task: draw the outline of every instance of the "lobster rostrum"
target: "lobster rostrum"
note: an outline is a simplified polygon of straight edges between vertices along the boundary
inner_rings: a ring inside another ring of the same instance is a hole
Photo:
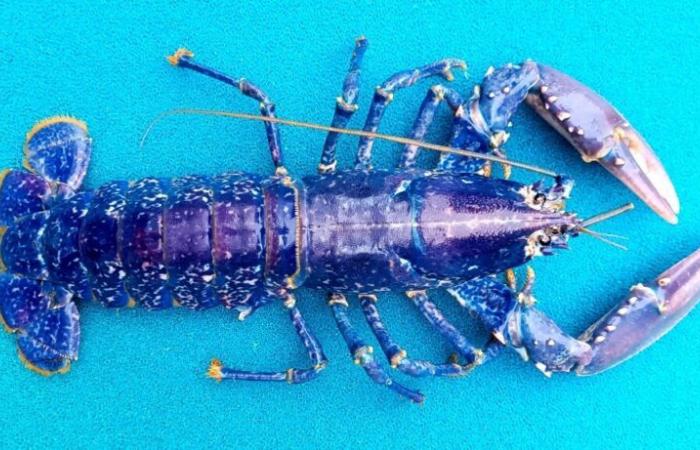
[[[377,383],[420,403],[424,395],[393,380],[349,318],[347,295],[357,296],[370,328],[392,368],[412,376],[460,376],[497,355],[502,348],[512,347],[544,373],[575,371],[582,375],[598,373],[632,356],[667,332],[698,302],[700,287],[700,252],[690,255],[647,285],[635,285],[628,296],[577,339],[566,334],[534,305],[532,271],[522,290],[495,277],[536,257],[567,246],[568,237],[591,232],[588,227],[620,211],[585,220],[563,209],[574,183],[561,175],[550,185],[521,183],[490,177],[492,161],[501,161],[512,113],[525,101],[569,140],[585,160],[602,164],[668,222],[675,223],[680,207],[674,188],[652,149],[611,105],[574,79],[533,61],[491,69],[468,100],[453,90],[436,84],[426,92],[396,171],[371,168],[372,147],[383,114],[397,91],[433,76],[451,79],[453,70],[467,67],[462,60],[448,59],[395,74],[376,88],[360,140],[354,169],[336,170],[336,143],[356,110],[361,64],[368,42],[359,38],[321,155],[318,174],[295,179],[284,168],[275,106],[260,88],[243,78],[234,78],[195,62],[192,53],[182,48],[168,58],[172,64],[221,81],[259,102],[276,173],[269,177],[239,172],[171,179],[149,178],[132,182],[112,182],[91,191],[82,187],[93,145],[85,123],[63,115],[40,121],[28,132],[25,144],[25,168],[4,171],[0,180],[0,316],[7,330],[16,336],[19,356],[28,367],[44,374],[65,373],[78,355],[80,340],[78,302],[94,300],[113,308],[139,305],[154,310],[180,306],[198,310],[220,305],[236,310],[241,320],[262,306],[276,302],[288,309],[291,321],[311,360],[309,367],[270,372],[237,371],[214,359],[207,373],[213,378],[300,383],[314,379],[327,365],[327,358],[296,304],[294,291],[302,286],[327,292],[332,313],[356,363]],[[409,358],[384,325],[377,304],[377,294],[390,290],[402,291],[455,350],[457,357],[443,364]],[[493,337],[483,349],[471,344],[428,298],[430,289],[446,289],[460,304],[483,322]],[[455,113],[449,147],[432,171],[416,167],[417,155],[438,107],[445,104]]]

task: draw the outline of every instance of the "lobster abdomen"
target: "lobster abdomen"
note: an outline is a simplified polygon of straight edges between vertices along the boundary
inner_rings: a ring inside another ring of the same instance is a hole
[[[107,307],[121,307],[138,304],[150,309],[161,309],[179,305],[194,309],[202,309],[220,304],[247,313],[274,297],[270,291],[303,283],[301,219],[300,213],[303,201],[303,187],[287,177],[265,178],[245,173],[228,173],[212,177],[193,176],[170,179],[147,178],[133,182],[110,182],[94,190],[63,193],[17,218],[2,236],[2,258],[11,274],[53,283],[84,299],[95,299]]]
[[[179,304],[194,309],[202,309],[223,303],[230,307],[238,306],[262,289],[264,260],[263,197],[262,179],[253,175],[226,174],[216,177],[183,177],[170,180],[149,178],[131,183],[119,182],[106,184],[97,190],[82,225],[79,243],[81,257],[96,298],[107,306],[125,306],[131,299],[150,309],[160,309]]]

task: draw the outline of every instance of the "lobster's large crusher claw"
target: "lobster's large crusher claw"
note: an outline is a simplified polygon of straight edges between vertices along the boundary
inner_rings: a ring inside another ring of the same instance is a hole
[[[578,150],[585,162],[596,161],[621,181],[662,217],[670,223],[676,223],[680,207],[676,192],[666,172],[653,150],[643,138],[609,102],[578,81],[558,71],[537,63],[539,78],[537,86],[530,90],[526,100],[535,110]],[[536,65],[533,61],[524,64]]]
[[[633,356],[649,346],[665,334],[687,315],[700,299],[700,249],[660,275],[649,285],[638,284],[632,287],[627,298],[611,310],[581,335],[578,339],[591,345],[593,358],[584,366],[579,366],[577,370],[578,375],[590,375],[599,373],[620,363]]]

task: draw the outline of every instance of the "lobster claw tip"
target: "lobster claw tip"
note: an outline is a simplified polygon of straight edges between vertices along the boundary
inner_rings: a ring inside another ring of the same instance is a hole
[[[632,287],[626,299],[601,318],[578,338],[586,342],[592,347],[592,358],[588,363],[579,365],[576,371],[578,375],[593,375],[604,371],[632,357],[662,337],[687,315],[700,300],[700,249],[663,273],[647,286],[639,284]]]
[[[677,216],[680,210],[680,203],[674,187],[661,163],[651,148],[635,129],[628,127],[617,127],[614,131],[613,142],[609,153],[597,160],[602,166],[617,178],[631,190],[653,210],[668,222],[674,224],[678,222]]]
[[[537,88],[531,90],[527,97],[527,102],[544,119],[577,149],[584,161],[589,162],[597,161],[637,195],[664,219],[671,223],[676,223],[680,207],[676,192],[660,161],[652,149],[642,137],[610,103],[585,85],[563,73],[542,64],[538,64],[540,79]]]

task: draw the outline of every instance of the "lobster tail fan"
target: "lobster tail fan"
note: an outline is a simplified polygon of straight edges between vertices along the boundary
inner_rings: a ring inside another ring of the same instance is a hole
[[[0,173],[0,227],[4,228],[11,225],[20,218],[44,210],[47,202],[52,192],[50,185],[45,179],[40,176],[24,170],[6,169]]]
[[[67,116],[55,116],[40,121],[27,133],[24,149],[24,165],[26,170],[7,169],[0,172],[0,228],[11,226],[17,219],[46,209],[46,205],[52,195],[76,191],[80,186],[86,174],[91,155],[92,141],[88,134],[87,125],[81,121]]]
[[[71,295],[65,291],[42,282],[8,274],[0,274],[0,320],[7,331],[16,335],[17,339],[19,357],[26,366],[35,371],[44,375],[68,372],[71,361],[77,359],[80,337],[79,314]]]
[[[58,184],[60,188],[64,187],[71,191],[75,191],[80,187],[88,169],[92,148],[92,141],[88,133],[87,124],[77,119],[66,116],[54,116],[38,122],[27,134],[25,144],[25,155],[24,164],[27,169],[43,178],[50,183]]]
[[[45,267],[37,249],[45,226],[46,211],[53,196],[70,194],[79,188],[86,174],[91,154],[91,141],[85,123],[70,117],[56,116],[40,121],[28,132],[25,143],[24,169],[0,171],[0,322],[7,331],[16,335],[20,359],[31,369],[45,375],[66,372],[70,367],[70,361],[77,359],[80,337],[79,315],[71,293],[44,281]]]

